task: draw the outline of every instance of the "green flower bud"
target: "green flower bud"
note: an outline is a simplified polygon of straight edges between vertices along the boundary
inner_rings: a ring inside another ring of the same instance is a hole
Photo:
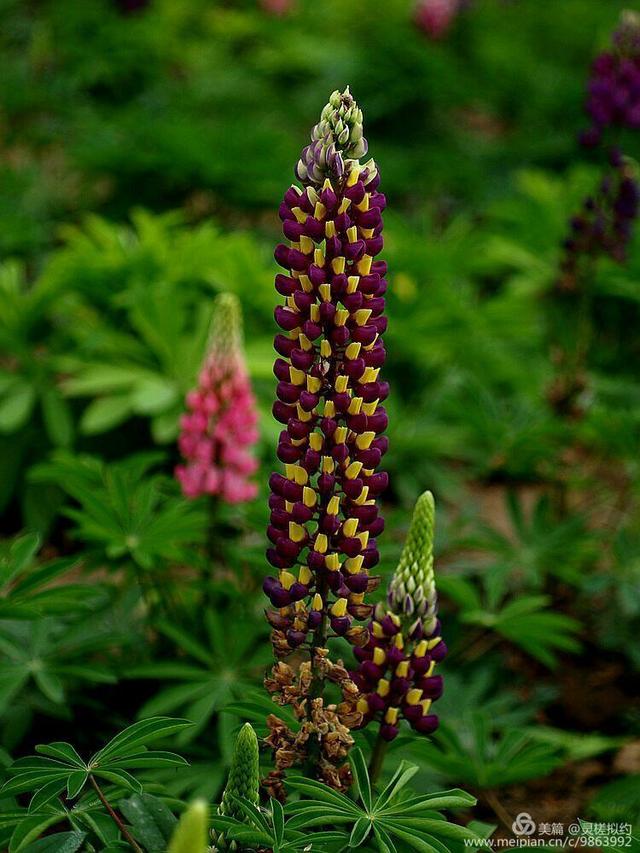
[[[411,618],[415,626],[420,623],[426,635],[430,635],[435,628],[437,617],[437,596],[433,566],[433,547],[435,524],[435,507],[432,493],[427,491],[421,495],[416,503],[406,541],[397,567],[389,585],[388,594],[388,605],[394,613]]]
[[[246,723],[239,732],[234,748],[227,783],[217,812],[221,815],[230,816],[242,821],[246,820],[246,815],[239,807],[233,798],[242,798],[248,800],[258,807],[259,803],[259,750],[257,737],[254,730],[250,724]],[[237,846],[234,842],[227,842],[223,833],[213,832],[214,850],[235,850]]]
[[[243,332],[242,327],[242,313],[239,301],[235,294],[226,292],[219,295],[214,299],[211,323],[209,333],[208,352],[225,359],[233,358],[242,351]]]
[[[311,143],[304,149],[296,168],[296,175],[304,184],[321,186],[326,178],[341,179],[345,173],[349,172],[353,163],[366,154],[368,147],[367,142],[363,135],[363,116],[347,86],[343,94],[336,90],[331,96],[328,103],[322,110],[320,120],[312,130]]]
[[[259,753],[257,737],[253,728],[249,723],[245,723],[238,735],[235,746],[227,783],[219,810],[220,814],[241,818],[243,813],[239,811],[232,798],[245,798],[258,806],[259,800]]]
[[[167,853],[205,853],[208,849],[208,804],[202,800],[195,800],[183,814],[173,835],[169,845]]]

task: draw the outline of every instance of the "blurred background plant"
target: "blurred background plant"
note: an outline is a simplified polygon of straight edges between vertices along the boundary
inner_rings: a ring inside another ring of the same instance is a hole
[[[638,43],[620,0],[424,2],[344,0],[325,0],[321,16],[311,1],[206,0],[26,4],[2,0],[0,103],[0,501],[3,543],[0,552],[0,761],[4,767],[42,741],[70,741],[86,756],[140,715],[179,713],[195,724],[177,735],[189,766],[137,770],[146,793],[166,798],[161,838],[169,839],[178,802],[199,794],[217,802],[231,755],[232,736],[255,699],[267,654],[262,616],[267,483],[279,430],[270,413],[273,391],[273,247],[281,226],[273,212],[325,93],[349,83],[364,109],[390,205],[385,221],[385,256],[389,263],[387,362],[390,425],[381,568],[384,582],[397,562],[416,495],[431,487],[439,508],[436,560],[447,644],[440,730],[417,745],[401,734],[391,746],[420,766],[413,785],[462,784],[480,798],[475,817],[504,823],[535,803],[538,820],[632,820],[638,815],[640,566],[638,449],[640,445],[640,244],[633,227],[636,171]],[[206,353],[213,302],[221,292],[236,296],[244,317],[246,362],[259,414],[257,500],[232,504],[218,500],[212,541],[207,495],[187,501],[175,479],[180,419]],[[68,849],[80,849],[97,804],[91,799],[48,825],[75,836]],[[9,797],[0,800],[0,815],[16,813]],[[593,225],[604,204],[606,229],[604,235]],[[36,842],[18,836],[12,851]]]

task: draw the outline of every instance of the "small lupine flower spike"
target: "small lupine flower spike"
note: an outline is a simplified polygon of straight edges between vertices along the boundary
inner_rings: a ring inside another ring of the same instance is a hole
[[[243,820],[247,817],[238,804],[238,798],[243,798],[258,806],[259,802],[259,750],[257,737],[255,731],[249,723],[245,723],[238,734],[234,748],[227,782],[218,810],[218,814]],[[214,841],[213,851],[219,851],[237,848],[234,842],[228,843],[223,834],[213,831]]]
[[[367,642],[364,627],[352,623],[369,619],[372,609],[364,603],[364,594],[377,583],[368,573],[379,561],[376,538],[384,526],[376,500],[388,483],[387,473],[376,470],[387,448],[387,414],[382,404],[389,392],[379,373],[386,356],[381,337],[385,330],[386,262],[373,259],[382,249],[382,212],[387,201],[378,190],[379,173],[372,159],[362,166],[357,158],[367,150],[362,133],[362,113],[348,90],[334,93],[313,133],[315,142],[306,149],[297,171],[306,188],[290,187],[279,210],[288,243],[277,246],[274,257],[287,272],[276,276],[276,289],[285,299],[275,310],[276,321],[283,331],[275,337],[277,397],[272,413],[283,425],[277,452],[285,470],[270,477],[271,492],[268,560],[279,572],[265,581],[264,590],[276,609],[267,615],[274,629],[274,647],[279,658],[304,643],[321,625],[355,643]]]
[[[231,294],[221,294],[215,301],[207,352],[199,376],[198,387],[187,395],[187,412],[181,419],[180,450],[186,463],[177,467],[175,473],[187,498],[195,498],[201,495],[216,495],[229,504],[247,501],[255,497],[258,488],[249,479],[258,466],[251,452],[257,438],[257,409],[244,359],[242,344],[241,311],[237,298]]]
[[[429,734],[437,729],[438,719],[431,711],[432,702],[442,695],[442,676],[434,674],[435,665],[445,657],[447,649],[441,637],[440,623],[437,617],[437,597],[433,567],[434,501],[430,492],[425,492],[416,503],[407,539],[399,563],[388,588],[387,604],[378,604],[370,626],[370,640],[364,647],[354,649],[360,664],[352,678],[363,694],[357,706],[363,714],[363,726],[376,719],[381,723],[380,733],[384,739],[391,740],[398,735],[400,719],[404,718],[418,732]]]
[[[611,50],[601,53],[593,63],[588,90],[587,111],[591,119],[591,127],[581,135],[582,144],[593,147],[599,143],[605,131],[610,128],[621,128],[640,129],[640,15],[632,11],[624,11],[621,17],[620,23],[613,36],[613,42]]]
[[[603,178],[595,194],[585,199],[581,211],[570,221],[570,234],[563,243],[564,253],[560,266],[561,274],[556,284],[557,290],[569,292],[577,290],[580,285],[582,266],[600,256],[607,256],[619,263],[625,263],[627,245],[632,235],[633,224],[637,217],[640,198],[640,189],[637,178],[637,171],[634,163],[615,150],[610,153],[610,169]]]

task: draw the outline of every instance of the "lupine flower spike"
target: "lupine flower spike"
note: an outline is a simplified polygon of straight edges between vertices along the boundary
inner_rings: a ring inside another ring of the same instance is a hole
[[[598,144],[608,128],[640,130],[640,15],[632,11],[626,11],[622,13],[619,26],[614,33],[612,48],[600,54],[593,63],[588,90],[587,111],[591,119],[591,126],[581,136],[582,143],[590,147]]]
[[[223,793],[221,802],[218,808],[218,814],[242,820],[246,820],[246,815],[238,805],[237,799],[245,799],[257,806],[259,805],[259,751],[257,737],[253,728],[249,723],[245,723],[237,736],[226,786]],[[235,842],[227,842],[223,833],[213,833],[214,837],[213,851],[232,850],[238,849]]]
[[[414,21],[418,29],[422,31],[427,37],[433,40],[442,39],[448,32],[452,26],[460,10],[461,0],[418,0],[414,10]]]
[[[241,311],[238,301],[232,294],[222,294],[216,298],[207,353],[199,375],[198,387],[187,395],[187,413],[182,417],[179,447],[186,463],[178,466],[175,473],[187,498],[195,498],[201,495],[219,496],[226,503],[236,503],[250,500],[257,494],[257,486],[249,479],[258,466],[251,450],[257,439],[257,409],[245,363],[242,346]]]
[[[277,451],[285,471],[271,476],[271,522],[267,533],[273,544],[266,557],[280,573],[265,582],[265,591],[277,609],[278,656],[304,643],[316,628],[328,621],[333,632],[359,644],[364,632],[352,625],[371,615],[363,597],[370,585],[369,572],[379,561],[375,537],[384,529],[375,498],[387,487],[387,473],[376,470],[388,444],[382,434],[388,423],[383,404],[389,385],[378,377],[386,355],[381,338],[387,324],[384,309],[386,263],[373,260],[382,248],[382,212],[387,202],[378,190],[378,169],[372,160],[361,166],[357,158],[368,149],[362,134],[362,114],[348,90],[333,94],[295,171],[306,189],[290,188],[280,209],[284,232],[291,242],[277,246],[275,257],[288,273],[276,276],[276,287],[286,300],[274,312],[283,333],[275,337],[277,392],[274,415],[284,425]]]
[[[582,266],[600,256],[607,256],[619,263],[626,261],[626,248],[632,234],[633,223],[637,216],[640,197],[636,169],[632,161],[625,157],[619,151],[615,150],[610,153],[610,169],[601,181],[596,193],[585,200],[581,211],[570,220],[571,235],[563,242],[564,256],[561,263],[561,275],[557,283],[558,289],[564,291],[576,290],[579,286]]]
[[[283,658],[300,646],[309,648],[312,677],[305,688],[317,693],[319,673],[324,677],[333,665],[319,655],[329,636],[343,636],[355,646],[368,642],[366,623],[372,611],[364,595],[379,582],[368,574],[379,561],[376,539],[384,526],[376,501],[388,484],[387,474],[377,469],[387,448],[385,399],[389,388],[379,375],[386,356],[381,337],[388,323],[384,315],[387,263],[375,259],[383,247],[382,214],[387,201],[378,190],[379,176],[375,161],[359,162],[367,151],[360,110],[348,89],[333,93],[296,167],[296,176],[304,187],[290,186],[279,209],[288,244],[279,244],[274,256],[285,272],[276,276],[276,289],[285,299],[275,310],[275,320],[283,331],[275,337],[277,396],[272,413],[283,425],[277,452],[285,471],[272,474],[268,536],[272,543],[266,557],[278,573],[266,579],[264,589],[275,609],[268,612],[276,657]],[[347,672],[340,667],[342,686],[349,693]],[[281,668],[272,684],[286,680]],[[341,743],[348,746],[348,733],[341,732]]]
[[[438,718],[431,710],[432,702],[442,695],[442,676],[434,673],[435,667],[446,655],[447,649],[441,637],[441,627],[437,615],[437,597],[433,567],[434,503],[432,494],[427,491],[417,501],[406,542],[399,562],[388,588],[387,603],[377,605],[370,629],[370,640],[364,647],[354,650],[360,664],[352,678],[363,694],[357,706],[363,714],[363,726],[374,720],[381,722],[380,733],[383,739],[392,740],[398,735],[400,722],[403,718],[418,732],[430,734],[437,728]]]

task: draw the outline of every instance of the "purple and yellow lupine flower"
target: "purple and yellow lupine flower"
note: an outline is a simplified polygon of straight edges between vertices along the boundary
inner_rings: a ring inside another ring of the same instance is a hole
[[[376,538],[384,528],[376,500],[386,487],[389,476],[378,468],[387,448],[387,416],[383,403],[390,389],[379,373],[385,359],[382,337],[388,321],[384,315],[387,263],[376,259],[382,248],[382,214],[387,200],[378,190],[379,176],[375,161],[359,162],[368,149],[362,133],[362,114],[348,89],[333,93],[295,170],[302,187],[290,186],[279,209],[287,244],[277,245],[275,259],[286,271],[276,276],[275,286],[285,301],[275,309],[275,320],[283,331],[275,337],[277,396],[272,413],[284,425],[276,452],[285,469],[270,477],[269,561],[279,572],[265,581],[264,590],[276,609],[267,614],[274,629],[274,645],[280,658],[307,641],[312,631],[325,642],[328,629],[356,644],[367,642],[366,628],[353,624],[370,619],[372,609],[363,598],[376,582],[368,573],[379,561]]]
[[[431,734],[438,726],[438,717],[431,712],[431,703],[442,695],[442,677],[434,672],[437,663],[445,657],[447,649],[441,637],[440,623],[437,617],[437,596],[433,567],[433,545],[435,514],[433,496],[427,491],[417,501],[407,538],[397,568],[389,585],[386,604],[379,604],[370,625],[370,639],[364,647],[354,649],[360,665],[351,677],[363,694],[357,706],[363,715],[363,726],[374,720],[381,722],[380,733],[385,740],[392,740],[398,734],[400,720],[404,717],[417,732]]]

